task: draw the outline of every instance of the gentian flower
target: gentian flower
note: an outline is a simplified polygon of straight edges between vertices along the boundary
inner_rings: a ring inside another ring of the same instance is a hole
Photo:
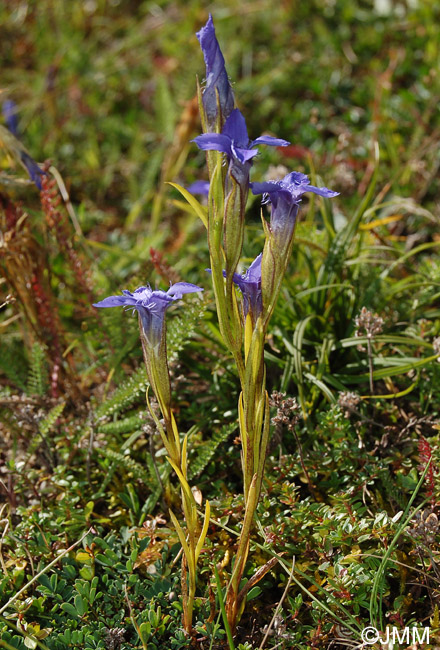
[[[233,282],[237,285],[241,292],[243,297],[243,308],[245,319],[249,312],[254,323],[255,323],[262,311],[261,276],[261,272],[262,252],[255,259],[247,270],[242,275],[235,273],[233,275]]]
[[[227,119],[234,107],[234,97],[227,73],[225,67],[225,61],[215,34],[215,30],[212,17],[210,14],[206,24],[196,35],[199,41],[204,57],[206,68],[206,86],[205,86],[202,99],[209,126],[214,128],[217,117],[218,104],[217,103],[217,92],[222,118],[222,122]]]
[[[170,287],[168,291],[152,290],[149,285],[140,287],[133,292],[124,290],[122,295],[108,297],[93,306],[100,308],[123,306],[137,311],[139,315],[140,329],[140,334],[148,378],[152,389],[159,403],[161,411],[166,422],[167,434],[173,439],[173,417],[171,407],[171,388],[167,362],[165,327],[165,313],[170,304],[187,293],[202,291],[202,288],[192,284],[183,282],[178,282]],[[177,463],[179,451],[172,445],[166,449]]]
[[[261,264],[261,283],[262,299],[265,324],[269,321],[277,300],[288,263],[292,246],[296,218],[303,193],[310,192],[330,198],[339,194],[325,187],[321,188],[310,185],[307,175],[297,172],[291,172],[281,180],[258,183],[249,183],[253,194],[264,194],[272,204],[270,225],[267,229]]]
[[[100,308],[123,306],[138,311],[141,320],[143,332],[149,345],[154,348],[161,343],[162,339],[164,320],[166,310],[173,301],[181,299],[184,294],[189,293],[203,291],[201,287],[185,282],[178,282],[170,287],[167,292],[160,290],[152,290],[149,285],[140,287],[133,292],[125,290],[121,293],[124,295],[110,296],[92,306]]]
[[[254,148],[260,144],[264,144],[274,146],[286,146],[290,144],[288,141],[269,136],[262,136],[250,142],[245,120],[239,109],[234,109],[229,116],[225,123],[221,134],[215,133],[206,133],[198,136],[193,140],[201,150],[214,150],[226,153],[229,158],[242,164],[243,165],[254,157],[259,152]]]
[[[233,273],[232,280],[235,285],[240,289],[243,297],[243,310],[245,319],[250,312],[253,322],[256,322],[262,311],[261,284],[261,270],[262,252],[255,259],[247,270],[241,275],[237,273]],[[210,273],[212,273],[212,269],[205,269]],[[226,272],[224,269],[223,276],[226,277]]]
[[[254,195],[262,194],[267,195],[272,205],[272,211],[270,224],[272,233],[288,238],[293,234],[296,217],[303,194],[307,192],[311,192],[324,197],[331,198],[340,194],[325,187],[319,188],[310,184],[308,176],[299,172],[291,172],[282,179],[277,181],[259,182],[250,183],[251,190]]]
[[[250,142],[244,117],[238,109],[234,109],[229,116],[224,125],[222,133],[204,133],[193,140],[201,150],[215,150],[226,154],[229,160],[229,167],[223,192],[225,197],[225,209],[223,219],[223,226],[224,234],[223,243],[226,265],[226,269],[229,279],[235,270],[241,254],[244,234],[244,217],[249,185],[249,175],[253,157],[259,152],[254,148],[260,144],[276,146],[284,146],[289,144],[287,141],[269,136],[262,136]]]

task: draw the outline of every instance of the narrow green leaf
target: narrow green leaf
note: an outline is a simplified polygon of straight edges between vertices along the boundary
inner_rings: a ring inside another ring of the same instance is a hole
[[[207,212],[207,208],[201,205],[199,201],[187,190],[183,187],[176,183],[170,182],[166,183],[174,187],[178,191],[179,191],[193,209],[194,213],[200,218],[206,228],[208,227]]]

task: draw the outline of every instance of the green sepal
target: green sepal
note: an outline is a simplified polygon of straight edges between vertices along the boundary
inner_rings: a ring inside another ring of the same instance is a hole
[[[244,393],[245,414],[246,422],[255,422],[255,413],[251,414],[247,412],[249,408],[254,408],[256,400],[260,396],[255,393],[260,386],[264,375],[264,352],[265,332],[261,318],[259,318],[254,328],[248,354],[245,369],[244,386],[243,395]]]
[[[167,359],[166,340],[166,326],[164,321],[160,342],[154,346],[150,344],[144,332],[140,315],[139,320],[140,335],[148,378],[152,389],[158,401],[162,413],[166,421],[170,421],[171,405],[171,389]]]
[[[201,87],[197,76],[196,82],[197,80],[197,94],[199,113],[201,121],[202,129],[202,130],[205,134],[208,130],[208,126],[207,119],[205,111],[203,104]]]
[[[208,220],[208,232],[210,252],[212,252],[213,247],[217,253],[220,251],[222,242],[221,237],[223,225],[224,205],[224,183],[222,165],[222,154],[219,152],[207,152],[213,154],[215,158],[215,164],[213,168],[213,172],[210,178],[210,185],[208,201],[209,205]]]
[[[290,240],[284,240],[280,237],[276,237],[269,229],[263,250],[261,270],[262,277],[261,282],[263,309],[263,317],[265,329],[266,329],[275,307],[290,258],[294,240],[293,233]]]
[[[244,236],[245,216],[245,211],[247,195],[231,174],[229,174],[229,180],[231,184],[231,188],[226,200],[224,219],[224,246],[227,278],[232,277],[241,256]]]

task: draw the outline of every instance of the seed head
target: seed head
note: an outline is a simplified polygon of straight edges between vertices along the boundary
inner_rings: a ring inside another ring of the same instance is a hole
[[[365,334],[369,339],[379,334],[383,331],[384,320],[377,313],[373,313],[364,306],[359,314],[355,319],[355,323],[357,328],[355,335],[359,337]]]
[[[352,412],[356,410],[356,408],[360,401],[360,397],[356,393],[348,391],[343,391],[339,393],[338,403],[341,408],[345,410],[345,417],[349,417]]]

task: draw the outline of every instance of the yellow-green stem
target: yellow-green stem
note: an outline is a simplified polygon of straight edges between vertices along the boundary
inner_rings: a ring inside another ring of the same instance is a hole
[[[248,554],[249,548],[250,533],[258,499],[256,492],[257,475],[253,476],[249,489],[248,496],[242,530],[240,536],[237,551],[234,562],[234,566],[226,597],[226,610],[227,616],[232,632],[234,632],[236,626],[237,618],[241,604],[238,600],[238,596],[241,578],[242,578]]]

